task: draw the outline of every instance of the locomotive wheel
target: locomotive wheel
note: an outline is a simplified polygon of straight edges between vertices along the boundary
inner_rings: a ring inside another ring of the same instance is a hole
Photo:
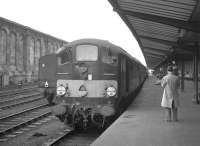
[[[92,117],[92,122],[99,127],[102,127],[100,128],[104,127],[105,121],[105,117],[99,113],[93,113],[91,119]]]
[[[54,94],[52,93],[48,93],[46,90],[44,93],[44,96],[47,100],[49,105],[54,105],[53,98],[54,100]]]
[[[57,118],[62,122],[64,122],[65,118],[64,115],[56,115]]]

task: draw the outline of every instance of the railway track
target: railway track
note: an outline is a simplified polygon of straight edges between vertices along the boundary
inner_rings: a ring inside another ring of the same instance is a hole
[[[89,146],[103,131],[90,130],[86,131],[76,131],[72,129],[66,129],[64,130],[58,134],[57,138],[52,139],[47,142],[42,145],[44,146]]]
[[[24,104],[29,103],[40,100],[44,99],[44,97],[39,93],[33,93],[35,94],[25,95],[18,97],[2,101],[0,101],[0,109],[4,110],[5,109],[17,106]]]
[[[45,122],[47,122],[52,119],[51,111],[48,107],[48,103],[47,102],[40,92],[37,90],[37,86],[34,86],[30,87],[3,91],[0,91],[0,146],[2,142],[6,142],[12,138],[13,138],[21,134],[21,135],[28,129],[35,128],[39,126]]]
[[[42,94],[40,92],[32,91],[27,93],[25,92],[26,93],[22,93],[18,95],[19,94],[14,94],[11,96],[6,96],[0,97],[0,104],[5,104],[3,103],[9,102],[13,100],[19,100],[17,99],[27,98],[25,97],[33,95],[37,95]]]
[[[20,113],[20,111],[26,111],[26,109],[32,108],[36,105],[46,104],[47,103],[45,99],[41,94],[42,93],[38,92],[36,87],[28,87],[30,88],[20,89],[15,92],[11,93],[9,92],[11,91],[4,91],[4,96],[1,96],[0,99],[0,118],[9,116],[10,114],[15,115],[15,113]],[[23,94],[20,94],[21,93]]]
[[[0,91],[0,99],[10,96],[25,93],[23,92],[27,92],[31,91],[36,90],[38,86],[35,85],[35,86],[21,88],[13,89],[9,89],[4,91]]]
[[[27,132],[27,129],[31,130],[40,126],[42,122],[40,121],[47,121],[43,119],[51,119],[49,120],[53,119],[48,117],[53,117],[49,108],[47,102],[45,102],[45,98],[36,90],[36,87],[28,87],[30,88],[12,90],[12,92],[10,91],[0,91],[0,112],[1,110],[0,119],[0,145],[5,143],[5,142],[9,141],[19,135],[23,136],[23,133]],[[94,141],[99,135],[95,134],[89,135],[91,134],[85,133],[80,133],[69,128],[68,129],[66,128],[57,133],[53,136],[53,139],[49,139],[48,142],[47,142],[43,144],[47,146],[62,145],[75,145],[80,146],[78,145],[84,146],[88,145]],[[6,115],[5,112],[9,112]],[[38,105],[36,106],[33,105]]]
[[[16,134],[15,132],[24,127],[28,126],[33,123],[39,121],[37,120],[41,120],[43,118],[50,116],[51,114],[50,110],[47,108],[47,104],[43,104],[38,106],[37,106],[33,108],[27,109],[23,111],[16,113],[3,117],[0,118],[0,143],[1,141],[5,141],[9,138],[12,137],[12,134],[10,136],[10,133],[15,133]]]

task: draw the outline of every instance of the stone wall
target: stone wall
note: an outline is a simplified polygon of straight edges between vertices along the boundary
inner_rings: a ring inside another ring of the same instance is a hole
[[[40,57],[51,53],[54,52],[64,44],[68,42],[62,40],[41,32],[37,31],[25,26],[16,23],[0,17],[0,87],[5,86],[13,84],[17,84],[20,81],[24,82],[24,83],[37,81],[38,71],[38,65],[39,59]]]

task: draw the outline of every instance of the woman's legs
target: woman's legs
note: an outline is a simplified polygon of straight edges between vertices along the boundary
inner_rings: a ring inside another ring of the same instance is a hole
[[[174,100],[172,103],[172,109],[173,121],[178,121],[178,109],[175,105]]]
[[[174,121],[178,121],[178,109],[174,107],[173,109],[172,107],[173,120]]]
[[[165,120],[167,121],[171,121],[171,108],[165,108]]]

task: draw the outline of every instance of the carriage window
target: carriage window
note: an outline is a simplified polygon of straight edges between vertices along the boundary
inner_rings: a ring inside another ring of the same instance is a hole
[[[96,61],[98,58],[98,48],[97,46],[89,45],[80,45],[76,47],[76,57],[77,61]]]
[[[69,50],[64,52],[63,51],[60,55],[59,53],[58,60],[58,64],[61,65],[67,63],[71,61],[71,55],[72,55],[70,51]]]
[[[107,48],[102,48],[101,51],[101,59],[103,63],[112,64],[113,65],[117,65],[118,63],[118,59],[116,54],[111,53],[111,51]]]

